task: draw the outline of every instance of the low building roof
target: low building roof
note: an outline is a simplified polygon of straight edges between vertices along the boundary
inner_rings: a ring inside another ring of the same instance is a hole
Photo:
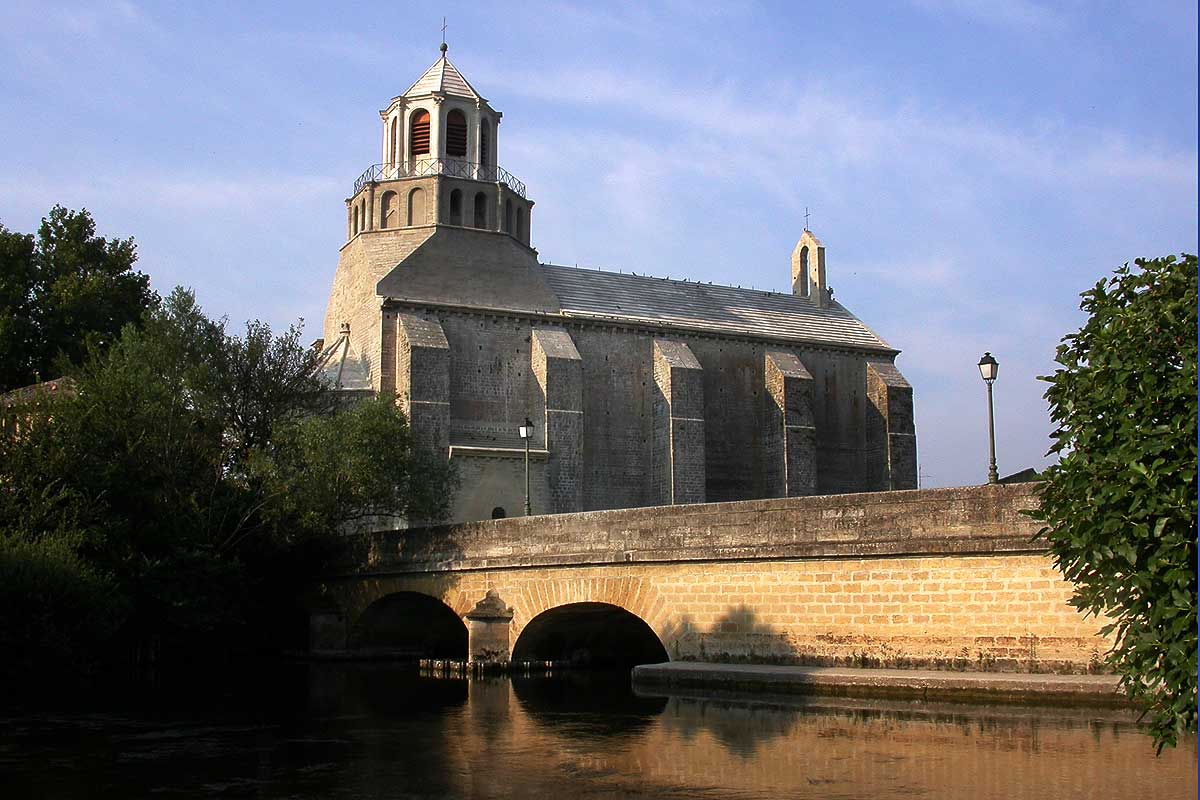
[[[542,275],[558,298],[563,316],[603,318],[697,329],[717,333],[727,333],[896,352],[891,346],[844,307],[835,301],[823,309],[808,299],[790,294],[688,281],[543,264]]]
[[[318,361],[317,374],[333,390],[350,392],[371,391],[373,387],[366,367],[351,344],[348,327],[344,329],[336,340],[322,351]]]

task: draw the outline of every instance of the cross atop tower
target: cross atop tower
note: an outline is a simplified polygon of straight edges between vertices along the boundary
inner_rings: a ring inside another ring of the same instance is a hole
[[[810,214],[807,206],[806,205],[804,217],[805,219],[804,230],[809,230],[809,220]]]
[[[443,24],[441,28],[442,36],[442,40],[440,50],[445,53],[448,48],[446,42],[446,29],[447,31],[446,17],[443,17]]]

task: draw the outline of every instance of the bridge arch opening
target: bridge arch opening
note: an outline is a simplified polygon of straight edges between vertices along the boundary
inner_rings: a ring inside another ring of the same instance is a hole
[[[577,667],[627,669],[640,664],[668,662],[670,657],[656,634],[643,620],[621,607],[606,603],[585,602],[569,604],[550,609],[533,618],[526,626],[514,645],[512,661],[566,661]]]
[[[463,620],[450,608],[437,598],[417,592],[404,591],[387,595],[375,601],[364,611],[352,629],[349,639],[349,649],[366,654],[374,654],[414,660],[424,658],[465,660],[468,652],[468,632]]]

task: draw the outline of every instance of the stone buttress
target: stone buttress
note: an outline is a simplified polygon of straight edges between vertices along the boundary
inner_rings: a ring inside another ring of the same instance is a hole
[[[705,499],[705,429],[702,367],[686,343],[681,341],[653,339],[653,370],[656,392],[653,408],[653,480],[661,504],[702,503]]]
[[[765,356],[766,407],[764,441],[767,492],[769,497],[787,497],[816,494],[817,489],[816,435],[812,407],[814,393],[813,377],[794,353],[780,351],[768,351]]]
[[[534,328],[531,335],[532,371],[545,408],[543,427],[548,454],[545,473],[550,504],[549,513],[565,513],[583,510],[582,495],[583,390],[582,359],[570,335],[564,329],[548,328]]]
[[[913,416],[913,395],[911,386],[895,366],[890,362],[868,361],[866,365],[867,379],[867,394],[869,403],[867,429],[868,445],[877,455],[873,461],[875,469],[873,489],[884,490],[915,489],[917,485],[916,441]]]

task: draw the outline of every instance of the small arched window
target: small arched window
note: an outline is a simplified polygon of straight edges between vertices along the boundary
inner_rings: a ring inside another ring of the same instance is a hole
[[[491,519],[504,519],[507,515],[505,509],[502,507],[498,506],[493,509],[491,515]]]
[[[474,198],[474,216],[473,223],[475,228],[485,229],[488,227],[487,222],[487,195],[482,192],[478,192]]]
[[[516,217],[516,238],[523,243],[527,243],[528,239],[526,231],[525,214],[524,208],[518,206]]]
[[[455,225],[463,225],[463,200],[462,191],[456,188],[452,190],[450,194],[449,219],[450,224]]]
[[[380,229],[386,229],[397,225],[397,193],[392,191],[387,191],[382,194],[380,202]]]
[[[409,193],[408,212],[408,219],[407,223],[409,226],[418,225],[422,225],[426,223],[426,214],[425,191],[419,187],[414,189]]]
[[[446,119],[446,156],[462,158],[467,155],[467,123],[464,115],[459,109],[452,109]]]
[[[506,199],[504,209],[504,224],[503,229],[505,233],[513,233],[513,207],[511,199]]]
[[[411,118],[410,145],[410,156],[428,155],[430,151],[430,116],[427,110],[419,110],[414,112]]]
[[[490,166],[491,160],[491,144],[490,123],[486,118],[482,118],[480,124],[480,128],[479,132],[480,140],[480,150],[479,157],[481,166]]]
[[[360,213],[359,207],[355,204],[352,214],[352,235],[358,235],[360,228],[360,221],[359,217]]]
[[[393,117],[390,128],[390,147],[388,161],[394,163],[400,160],[398,146],[398,117]]]

